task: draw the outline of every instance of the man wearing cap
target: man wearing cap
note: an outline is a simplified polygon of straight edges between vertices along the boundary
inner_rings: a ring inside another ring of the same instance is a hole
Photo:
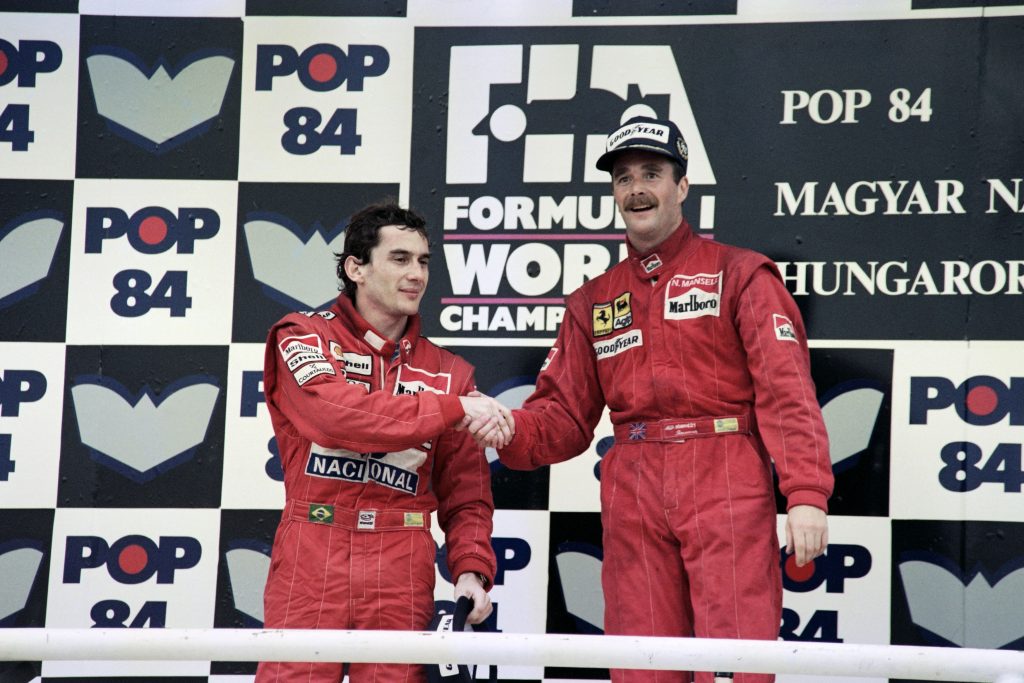
[[[616,442],[600,465],[606,634],[777,639],[780,626],[782,597],[772,463],[787,501],[786,546],[799,566],[814,560],[827,546],[826,502],[833,484],[827,437],[810,374],[806,337],[801,317],[773,262],[761,254],[697,237],[681,214],[687,191],[687,145],[674,122],[635,117],[611,134],[596,167],[610,173],[615,202],[625,222],[628,258],[570,294],[558,338],[538,377],[536,391],[514,415],[515,437],[499,452],[501,461],[513,469],[530,469],[566,460],[588,449],[605,404],[610,408]],[[614,682],[691,680],[684,672],[612,671]],[[774,676],[737,673],[737,682],[772,681]],[[709,673],[697,673],[696,681],[712,681]]]

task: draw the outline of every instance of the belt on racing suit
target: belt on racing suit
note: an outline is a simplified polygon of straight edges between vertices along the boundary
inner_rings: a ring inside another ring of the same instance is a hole
[[[615,442],[626,443],[641,441],[668,442],[678,442],[694,438],[710,437],[731,434],[750,434],[748,415],[695,418],[670,418],[652,421],[635,421],[614,425]]]
[[[355,510],[337,507],[333,505],[292,500],[287,502],[282,513],[282,518],[294,521],[333,526],[355,531],[420,530],[429,530],[431,525],[430,511],[377,510],[371,509]]]

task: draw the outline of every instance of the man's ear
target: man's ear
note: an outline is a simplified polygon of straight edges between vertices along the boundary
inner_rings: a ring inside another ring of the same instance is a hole
[[[344,263],[344,270],[349,279],[358,284],[362,284],[364,279],[363,273],[364,265],[355,257],[349,254]]]
[[[681,204],[687,198],[688,193],[689,184],[687,176],[683,176],[680,180],[678,184],[679,196],[679,203]]]

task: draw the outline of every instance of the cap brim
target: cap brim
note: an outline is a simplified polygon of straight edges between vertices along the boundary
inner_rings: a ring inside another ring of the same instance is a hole
[[[663,156],[678,164],[678,159],[661,147],[639,143],[634,144],[627,144],[605,153],[598,159],[595,165],[597,169],[603,171],[611,173],[614,166],[614,160],[617,155],[623,152],[631,150],[641,150],[651,152]]]

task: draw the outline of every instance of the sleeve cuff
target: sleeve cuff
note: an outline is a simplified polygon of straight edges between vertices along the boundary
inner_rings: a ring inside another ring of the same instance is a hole
[[[799,489],[790,492],[787,496],[787,512],[795,506],[800,505],[809,505],[820,509],[827,513],[828,512],[827,499],[826,495],[818,491],[809,489]]]
[[[438,395],[441,413],[445,424],[449,427],[456,425],[466,415],[458,396],[446,395]]]
[[[457,581],[458,577],[467,572],[476,573],[484,582],[484,588],[489,591],[493,586],[493,577],[494,569],[488,566],[486,562],[480,558],[472,556],[468,556],[460,559],[451,569],[452,578]]]

